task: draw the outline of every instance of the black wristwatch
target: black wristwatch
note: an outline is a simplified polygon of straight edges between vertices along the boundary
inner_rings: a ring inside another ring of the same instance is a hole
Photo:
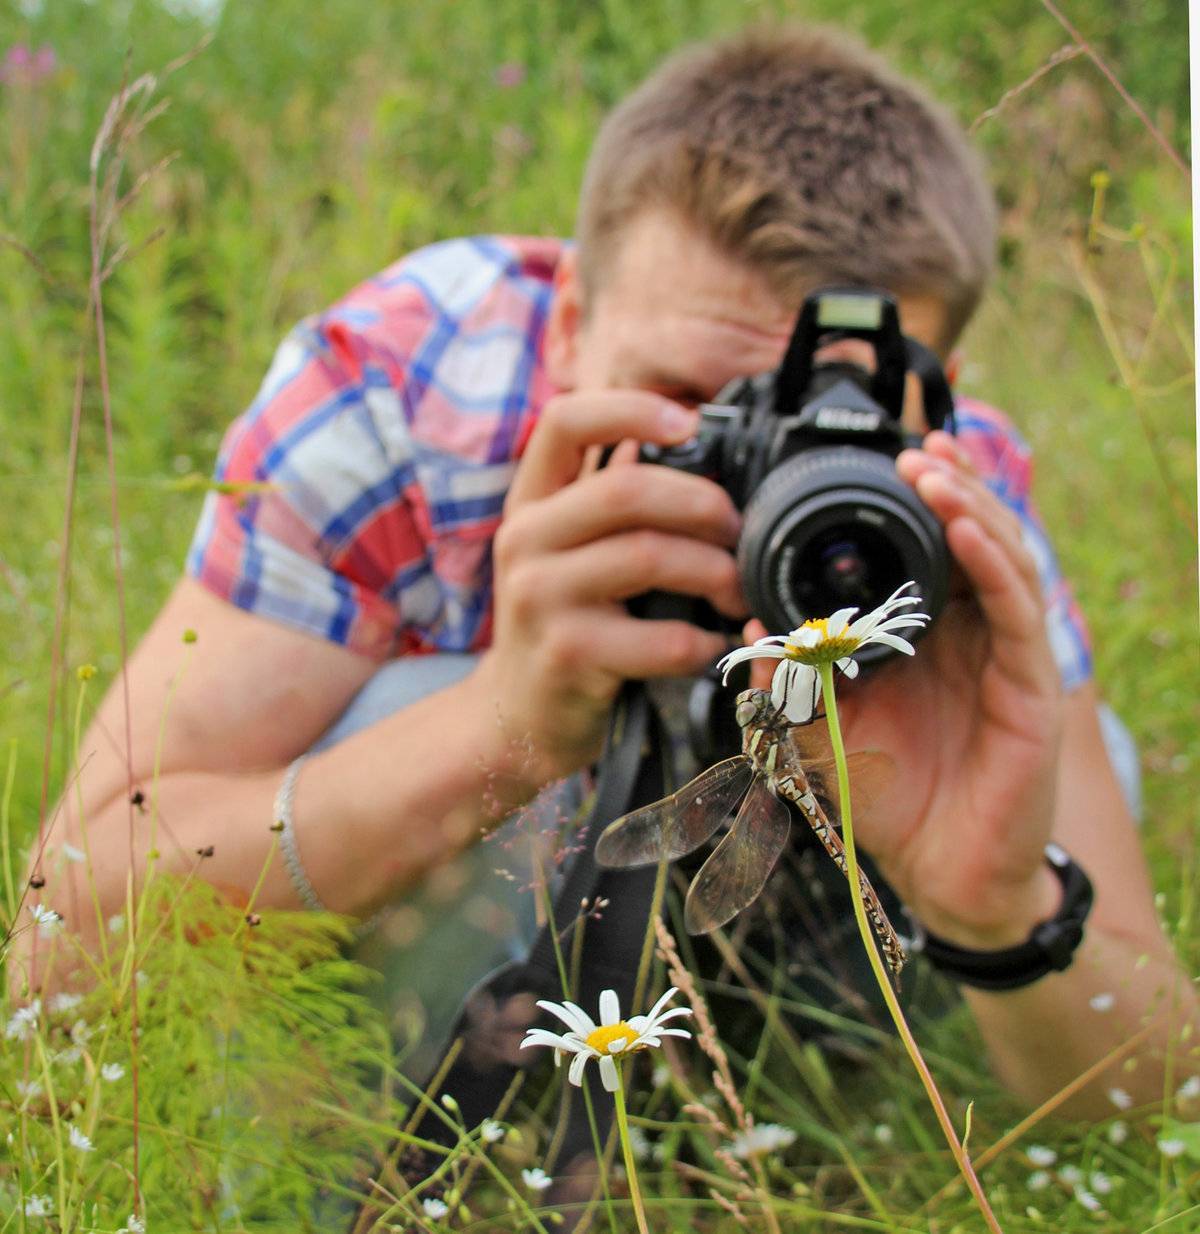
[[[1051,972],[1068,968],[1083,937],[1084,925],[1094,899],[1093,885],[1087,875],[1060,846],[1050,843],[1045,848],[1045,860],[1063,886],[1062,904],[1054,917],[1035,926],[1024,943],[994,951],[977,951],[958,946],[929,932],[909,913],[914,934],[908,950],[924,955],[934,967],[962,984],[988,991],[1014,990],[1031,984]]]

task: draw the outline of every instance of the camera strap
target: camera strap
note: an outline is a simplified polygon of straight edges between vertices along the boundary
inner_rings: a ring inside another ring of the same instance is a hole
[[[953,395],[941,363],[936,353],[915,339],[905,336],[904,343],[908,369],[917,375],[921,383],[925,418],[931,430],[943,430],[952,434],[956,434],[956,427]]]
[[[539,932],[526,959],[511,961],[486,976],[467,994],[450,1037],[430,1098],[452,1097],[457,1106],[452,1112],[428,1108],[410,1128],[413,1139],[450,1147],[460,1139],[454,1122],[469,1132],[500,1109],[517,1076],[544,1060],[544,1051],[519,1049],[526,1031],[544,1017],[537,999],[571,1000],[594,1009],[604,988],[616,990],[623,1011],[630,1009],[653,897],[657,868],[624,870],[600,869],[593,854],[602,830],[622,814],[663,797],[671,788],[669,736],[642,682],[626,682],[613,708],[604,754],[598,768],[594,799],[580,846],[554,899],[552,917]],[[567,1083],[562,1118],[546,1168],[551,1173],[594,1148],[582,1092]],[[394,1194],[433,1172],[441,1158],[435,1151],[418,1147],[407,1137],[393,1145],[379,1173],[378,1183]],[[597,1132],[602,1144],[611,1121],[612,1106],[591,1071],[586,1073]],[[365,1206],[351,1227],[356,1234],[370,1230],[374,1220]],[[560,970],[560,959],[573,986],[565,992]],[[578,974],[570,972],[574,955],[579,955]]]

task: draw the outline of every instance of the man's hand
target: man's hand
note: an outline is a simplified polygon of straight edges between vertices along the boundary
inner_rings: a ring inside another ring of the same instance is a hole
[[[478,679],[510,738],[531,745],[534,765],[523,772],[539,782],[574,770],[599,754],[609,707],[623,679],[699,673],[727,648],[725,638],[681,621],[645,621],[629,616],[622,602],[648,590],[659,589],[707,598],[719,611],[736,618],[747,614],[731,549],[737,539],[741,520],[726,492],[708,480],[657,466],[615,465],[588,471],[585,464],[596,448],[626,442],[678,444],[696,432],[696,414],[657,395],[639,391],[607,390],[566,393],[547,403],[509,491],[495,545],[495,625],[492,645],[478,669]],[[633,450],[625,445],[618,456],[627,459]]]
[[[1042,860],[1054,817],[1062,709],[1061,683],[1045,631],[1044,605],[1034,560],[1023,545],[1017,519],[976,477],[951,436],[934,431],[918,449],[901,453],[896,468],[941,521],[956,567],[948,605],[910,657],[897,657],[860,681],[838,680],[839,709],[848,747],[883,751],[895,761],[895,778],[873,810],[855,821],[857,833],[904,900],[930,929],[964,945],[991,949],[1024,940],[1033,924],[1055,913],[1060,888]]]

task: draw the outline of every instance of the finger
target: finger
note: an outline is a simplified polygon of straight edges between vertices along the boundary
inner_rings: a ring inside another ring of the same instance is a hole
[[[506,516],[497,535],[497,560],[568,548],[618,532],[642,528],[687,535],[726,547],[735,546],[742,521],[728,494],[711,480],[656,465],[609,467],[587,476],[533,504],[520,506]]]
[[[988,627],[993,663],[1009,678],[1031,688],[1044,689],[1049,679],[1056,671],[1045,634],[1044,615],[1040,590],[1032,593],[1008,553],[971,517],[952,519],[946,528],[947,543],[969,581]]]
[[[608,462],[609,466],[629,465],[637,462],[641,442],[626,437],[613,450]]]
[[[510,487],[506,509],[551,494],[578,477],[590,446],[616,445],[624,438],[667,445],[682,443],[696,432],[698,414],[661,396],[642,391],[602,390],[560,396],[549,401],[543,410]]]
[[[735,561],[730,551],[690,538],[642,529],[604,537],[560,553],[535,557],[515,568],[507,583],[544,607],[618,602],[654,589],[706,599],[720,612],[734,619],[745,617],[747,610]]]
[[[1040,583],[1035,562],[1025,545],[1022,525],[1016,514],[982,483],[980,479],[957,463],[945,442],[951,441],[946,434],[930,434],[944,440],[933,444],[938,453],[923,450],[905,451],[897,460],[897,473],[915,488],[918,495],[945,526],[953,519],[965,516],[973,518],[1007,551],[1029,588],[1040,589]]]
[[[728,638],[682,621],[647,621],[629,616],[623,609],[615,608],[609,612],[580,612],[557,622],[542,641],[539,650],[550,672],[562,675],[577,672],[582,663],[627,679],[640,679],[701,674],[728,649]]]

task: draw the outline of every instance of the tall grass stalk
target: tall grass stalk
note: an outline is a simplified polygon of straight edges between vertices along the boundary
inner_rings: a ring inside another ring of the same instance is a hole
[[[1003,1234],[963,1145],[960,1141],[940,1093],[906,1020],[877,949],[859,889],[860,875],[853,829],[849,775],[838,715],[833,664],[826,662],[818,666],[827,710],[828,728],[837,768],[842,834],[851,900],[861,939],[886,1006],[922,1084],[959,1169],[989,1229],[996,1234]]]

